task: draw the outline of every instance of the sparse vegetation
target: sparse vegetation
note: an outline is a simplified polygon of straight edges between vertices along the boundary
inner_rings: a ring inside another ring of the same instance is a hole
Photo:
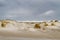
[[[51,23],[51,26],[55,26],[55,24],[53,23]]]
[[[44,27],[45,26],[47,26],[49,25],[45,23]]]
[[[34,28],[38,28],[37,29],[41,28],[40,25],[41,24],[35,24]]]
[[[58,22],[58,20],[55,20],[55,22]]]
[[[2,27],[5,27],[8,22],[4,21],[2,21],[1,24]]]
[[[51,20],[51,22],[58,22],[58,20]]]

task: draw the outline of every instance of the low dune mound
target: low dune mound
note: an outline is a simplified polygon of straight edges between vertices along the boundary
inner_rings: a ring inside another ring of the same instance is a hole
[[[26,31],[30,31],[38,29],[37,31],[43,29],[41,30],[49,29],[47,30],[56,29],[60,29],[60,22],[57,20],[52,20],[49,22],[47,21],[46,23],[45,21],[39,22],[36,21],[32,22],[33,21],[29,22],[31,21],[27,22],[21,22],[23,21],[19,22],[12,20],[1,20],[0,23],[0,30],[8,30],[15,31],[13,30],[18,31],[22,31],[22,30]]]
[[[10,23],[6,21],[1,21],[1,27],[6,27],[7,23]]]
[[[1,20],[0,23],[0,32],[2,30],[6,31],[10,31],[11,30],[12,31],[17,29],[17,24],[18,22],[10,20]]]
[[[8,36],[21,37],[32,37],[39,38],[37,37],[42,38],[60,38],[60,22],[56,20],[53,20],[49,22],[50,21],[45,22],[47,21],[41,21],[43,22],[38,21],[40,22],[34,21],[35,22],[31,21],[25,22],[20,21],[20,22],[12,20],[1,20],[0,23],[0,35],[4,36]]]

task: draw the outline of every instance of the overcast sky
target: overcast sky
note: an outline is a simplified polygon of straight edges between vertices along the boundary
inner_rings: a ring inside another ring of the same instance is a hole
[[[56,19],[60,20],[60,0],[0,0],[0,19],[8,19],[19,20],[23,21],[28,20],[37,20],[35,21],[44,20],[51,20]]]

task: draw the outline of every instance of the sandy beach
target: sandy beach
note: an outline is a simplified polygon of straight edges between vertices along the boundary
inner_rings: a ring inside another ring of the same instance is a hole
[[[53,40],[57,39],[60,39],[60,24],[59,26],[60,22],[54,22],[56,21],[50,22],[19,22],[8,20],[2,20],[4,21],[0,21],[0,39],[4,40],[4,39],[8,40],[6,39],[12,40],[17,39],[15,40],[19,39],[17,40],[22,39],[22,40],[26,39],[24,40],[28,39],[31,40],[29,39],[34,40],[35,38],[35,40],[39,39],[37,40],[42,39],[42,40],[47,39],[55,39]],[[53,24],[52,25],[52,23],[53,23]]]
[[[20,38],[18,37],[30,38],[42,38],[42,39],[46,38],[49,39],[47,38],[52,39],[60,39],[60,32],[53,32],[49,33],[39,32],[9,32],[7,31],[3,32],[5,31],[1,32],[0,30],[0,36],[5,37],[16,37]]]
[[[4,33],[6,32],[0,32],[0,40],[59,40],[60,38],[60,33],[52,33],[54,34],[50,33],[52,34],[46,33],[37,33],[31,32],[33,33],[26,32],[22,32],[20,33],[21,32],[17,33],[12,32],[14,33],[8,32]]]

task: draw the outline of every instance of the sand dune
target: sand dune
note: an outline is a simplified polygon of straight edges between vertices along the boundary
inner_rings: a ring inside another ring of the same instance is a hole
[[[4,20],[0,21],[0,36],[7,37],[19,37],[32,38],[47,38],[56,39],[60,39],[60,22],[54,21],[50,22],[46,21],[48,22],[20,22],[9,20]]]

